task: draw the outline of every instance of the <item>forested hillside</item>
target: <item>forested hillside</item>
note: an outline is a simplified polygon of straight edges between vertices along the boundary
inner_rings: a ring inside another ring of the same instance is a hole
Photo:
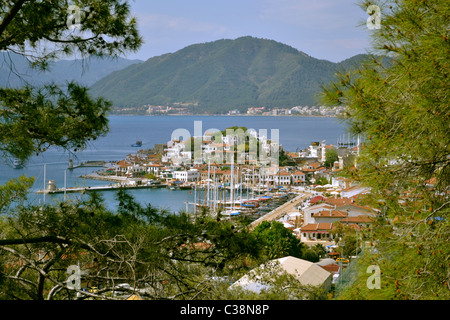
[[[124,69],[110,74],[96,83],[90,88],[95,96],[102,96],[112,101],[118,107],[136,107],[148,104],[155,105],[190,104],[193,112],[222,113],[232,109],[239,109],[243,111],[252,106],[285,107],[301,105],[314,105],[318,102],[317,95],[322,85],[332,80],[336,69],[360,61],[366,55],[359,55],[339,63],[316,59],[294,48],[275,41],[250,37],[243,37],[233,40],[220,40],[212,42],[192,45],[175,52],[151,58],[141,64],[135,64]]]

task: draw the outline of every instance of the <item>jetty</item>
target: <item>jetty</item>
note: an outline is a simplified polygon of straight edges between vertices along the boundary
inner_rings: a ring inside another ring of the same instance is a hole
[[[123,176],[103,175],[98,174],[100,173],[94,172],[93,173],[82,175],[81,174],[80,178],[85,179],[95,180],[104,181],[108,181],[120,183],[128,183],[126,182],[130,180],[130,178]]]
[[[64,188],[60,188],[52,189],[48,188],[44,190],[39,190],[35,193],[41,194],[45,193],[46,194],[50,194],[73,193],[79,193],[93,191],[112,191],[122,189],[137,189],[160,188],[165,188],[166,186],[165,184],[143,185],[137,185],[115,184],[111,184],[113,185],[97,186],[75,187]]]
[[[73,160],[69,158],[69,162],[68,169],[72,170],[77,168],[90,167],[106,167],[108,166],[108,162],[102,161],[88,161],[77,164],[73,164]]]
[[[117,179],[113,180],[108,181],[114,181],[117,183],[112,183],[108,185],[98,186],[67,187],[57,188],[54,180],[48,180],[46,187],[47,188],[36,191],[36,193],[41,194],[47,194],[76,193],[92,191],[112,191],[122,189],[138,189],[159,188],[163,188],[167,187],[167,184],[158,182],[156,183],[152,182],[142,183],[142,181],[131,180],[123,179]]]
[[[301,202],[312,195],[311,193],[307,192],[302,192],[302,194],[278,207],[256,220],[250,224],[249,229],[252,230],[258,225],[264,221],[271,221],[275,220],[288,213],[297,209]]]

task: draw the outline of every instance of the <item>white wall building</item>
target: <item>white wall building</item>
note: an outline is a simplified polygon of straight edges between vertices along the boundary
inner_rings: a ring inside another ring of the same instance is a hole
[[[200,177],[200,173],[196,170],[194,169],[190,169],[192,170],[178,171],[174,171],[173,174],[173,178],[180,181],[189,182],[197,181]]]

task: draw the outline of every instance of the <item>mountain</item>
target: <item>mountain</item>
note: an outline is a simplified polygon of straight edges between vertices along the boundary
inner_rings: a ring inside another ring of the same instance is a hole
[[[333,77],[336,69],[344,65],[314,58],[290,46],[271,40],[248,37],[242,37],[234,40],[225,39],[206,43],[192,45],[175,52],[151,58],[144,62],[132,65],[119,71],[113,72],[97,82],[91,88],[91,93],[96,96],[102,96],[112,101],[116,107],[137,107],[148,104],[155,105],[170,105],[181,104],[194,106],[193,112],[221,113],[234,109],[245,110],[249,107],[263,106],[272,107],[285,107],[301,105],[317,105],[316,96],[323,84],[329,82]],[[362,56],[345,60],[345,66],[359,60]]]
[[[73,80],[86,86],[90,86],[110,73],[124,68],[136,63],[141,63],[141,60],[132,60],[121,58],[103,57],[105,58],[91,57],[83,59],[65,60],[50,62],[48,70],[44,72],[37,70],[31,68],[27,59],[21,55],[13,53],[0,52],[0,87],[20,87],[27,83],[37,86],[47,83],[53,82],[57,84],[63,84],[67,81]]]

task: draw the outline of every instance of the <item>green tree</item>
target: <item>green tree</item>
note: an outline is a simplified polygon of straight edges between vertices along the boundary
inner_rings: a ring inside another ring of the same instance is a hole
[[[311,248],[314,252],[316,252],[319,257],[320,258],[324,258],[328,256],[327,253],[327,251],[323,244],[319,244],[321,243],[317,244]]]
[[[364,239],[371,247],[359,261],[361,269],[354,288],[342,295],[347,298],[386,299],[446,299],[450,298],[449,265],[450,249],[448,245],[449,237],[449,201],[448,196],[450,181],[449,88],[448,84],[450,55],[448,33],[449,2],[444,0],[428,1],[393,1],[370,2],[381,9],[381,28],[371,31],[373,46],[373,58],[356,69],[341,73],[337,81],[324,89],[325,102],[331,105],[347,105],[346,118],[354,133],[364,136],[364,142],[357,160],[357,169],[347,172],[347,176],[371,188],[371,192],[366,201],[380,210],[380,218],[364,232]],[[379,265],[382,271],[382,290],[368,290],[365,286],[367,265]],[[362,2],[361,6],[365,11],[370,3]]]
[[[284,149],[280,147],[279,156],[279,165],[282,166],[293,166],[296,164],[295,162]]]
[[[325,159],[324,166],[328,168],[331,168],[334,164],[334,162],[339,160],[338,155],[337,149],[333,147],[326,150],[325,155]]]
[[[104,56],[117,56],[126,52],[138,50],[142,42],[137,30],[136,20],[130,16],[128,1],[110,0],[106,1],[92,0],[82,0],[74,1],[75,7],[70,7],[67,0],[49,1],[23,0],[15,1],[7,1],[0,2],[0,50],[9,53],[20,54],[28,59],[32,67],[47,71],[49,61],[66,56]],[[0,149],[4,157],[12,156],[24,160],[36,153],[42,152],[52,145],[68,149],[82,149],[90,139],[95,139],[109,130],[106,114],[111,104],[102,98],[94,99],[89,96],[87,89],[75,83],[68,83],[64,89],[48,83],[41,88],[34,88],[25,84],[23,88],[0,88]],[[13,73],[15,66],[10,66]]]
[[[258,244],[255,237],[245,229],[228,220],[218,221],[206,215],[195,218],[183,212],[174,214],[150,206],[141,206],[124,189],[117,192],[118,208],[113,211],[106,210],[102,196],[92,191],[84,201],[65,202],[43,207],[19,207],[11,211],[8,217],[0,221],[0,299],[53,300],[82,299],[123,299],[139,289],[139,295],[145,299],[176,299],[209,298],[214,295],[215,278],[229,276],[247,271],[254,261],[258,261]],[[66,272],[69,266],[79,266],[81,270],[80,278],[80,288],[70,288],[68,282],[70,275]],[[97,286],[98,292],[88,292],[80,289]],[[118,290],[117,284],[126,283],[131,287]]]
[[[277,221],[267,222],[269,221],[263,221],[252,232],[256,237],[261,246],[264,253],[268,260],[276,259],[287,256],[291,256],[299,258],[302,258],[302,253],[303,243],[293,235],[291,231],[285,228],[283,224]]]
[[[325,185],[329,183],[329,182],[326,177],[322,177],[324,176],[317,178],[315,182],[315,184],[321,185]]]
[[[5,184],[0,186],[0,215],[8,211],[11,204],[15,202],[22,203],[26,199],[29,189],[34,183],[34,178],[28,178],[24,176],[18,177],[20,178],[10,180]]]
[[[331,233],[334,239],[339,239],[336,241],[338,246],[336,250],[337,252],[342,253],[343,257],[355,256],[357,248],[357,240],[359,236],[356,231],[353,227],[343,223],[339,222],[335,222],[333,225],[333,229]]]

